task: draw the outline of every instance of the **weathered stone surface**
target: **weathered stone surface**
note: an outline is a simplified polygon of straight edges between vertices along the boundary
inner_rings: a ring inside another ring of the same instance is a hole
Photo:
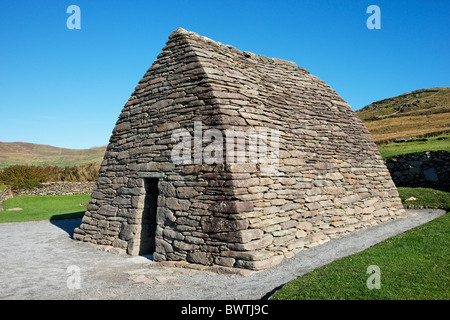
[[[175,249],[179,249],[185,251],[197,250],[199,248],[198,245],[187,243],[183,241],[175,240],[173,242],[173,246]]]
[[[157,223],[162,225],[167,221],[175,222],[176,220],[176,218],[171,210],[167,208],[163,207],[158,207],[157,210],[156,221]]]
[[[431,183],[449,184],[450,178],[450,152],[446,151],[437,151],[435,152],[425,152],[421,153],[396,156],[386,160],[386,165],[396,185],[428,185]]]
[[[188,262],[205,265],[211,265],[213,261],[213,258],[211,254],[210,253],[202,252],[190,252],[188,253],[187,254],[186,259]]]
[[[189,209],[190,205],[190,201],[186,200],[179,199],[172,197],[168,198],[166,198],[165,201],[167,207],[172,210],[186,211]]]
[[[271,235],[267,235],[260,239],[251,241],[246,243],[231,243],[227,246],[232,250],[247,251],[251,251],[256,250],[267,247],[269,245],[273,242],[274,237]]]
[[[211,211],[225,213],[235,213],[248,212],[253,210],[253,203],[250,201],[222,201],[215,203],[210,209]]]
[[[164,253],[171,253],[173,252],[173,248],[171,244],[162,239],[156,239],[155,244],[156,248],[155,249],[156,252]]]
[[[248,260],[253,261],[265,260],[275,255],[275,253],[271,251],[266,250],[262,249],[264,250],[244,251],[235,251],[231,250],[222,252],[221,255],[224,257],[232,257],[236,259]]]
[[[164,181],[161,181],[158,187],[160,194],[166,197],[175,197],[177,196],[176,191],[172,183]]]
[[[114,216],[115,216],[118,210],[118,208],[114,206],[108,205],[102,207],[98,210],[98,214],[109,217]]]
[[[234,266],[246,268],[253,270],[261,270],[269,268],[278,264],[283,260],[284,256],[280,255],[277,255],[265,260],[256,261],[238,260],[237,260]]]
[[[203,217],[201,221],[202,231],[209,233],[216,233],[231,232],[246,229],[248,228],[249,222],[246,220],[238,220],[222,218],[214,217]]]
[[[215,263],[219,265],[229,267],[233,267],[234,264],[236,260],[233,258],[227,257],[223,257],[218,256],[215,260]]]
[[[198,192],[192,187],[178,187],[177,190],[177,196],[180,198],[184,198],[191,199],[198,195]]]
[[[437,175],[436,170],[434,167],[432,167],[423,171],[424,176],[427,181],[436,182],[439,180]]]
[[[120,239],[127,241],[128,240],[134,239],[140,232],[140,226],[136,225],[124,224],[124,226],[122,230],[120,232]]]
[[[212,234],[211,237],[230,242],[246,243],[250,241],[255,239],[259,239],[263,236],[264,232],[262,230],[258,229],[249,229],[245,230],[242,230],[234,232],[226,232],[222,233]]]

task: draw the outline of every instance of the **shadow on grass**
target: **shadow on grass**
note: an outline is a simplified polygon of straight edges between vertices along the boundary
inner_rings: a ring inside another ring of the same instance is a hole
[[[78,211],[80,212],[76,212],[64,214],[54,215],[50,217],[50,222],[54,225],[58,227],[68,233],[69,237],[72,238],[73,236],[74,230],[75,228],[80,226],[81,222],[81,218],[82,218],[85,212],[86,211]]]

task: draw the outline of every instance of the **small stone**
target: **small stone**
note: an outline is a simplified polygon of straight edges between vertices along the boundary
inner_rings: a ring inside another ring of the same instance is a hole
[[[282,255],[277,255],[268,259],[259,261],[255,261],[237,260],[235,264],[235,267],[240,267],[247,268],[253,270],[261,270],[269,268],[279,263],[283,260],[284,256]]]
[[[21,211],[24,209],[20,208],[8,208],[10,209],[6,209],[6,211]]]
[[[234,232],[227,232],[223,233],[211,234],[211,237],[230,242],[246,243],[251,241],[255,239],[259,239],[263,236],[264,232],[262,230],[258,229],[245,229],[247,230],[242,230]]]
[[[190,201],[186,200],[179,199],[171,197],[165,199],[166,206],[170,209],[177,211],[186,211],[189,209],[190,205]]]
[[[250,201],[220,201],[213,205],[210,209],[212,211],[223,213],[234,213],[249,212],[253,210],[253,203]]]
[[[205,216],[201,221],[202,230],[207,233],[210,232],[218,233],[225,232],[229,232],[247,229],[249,224],[248,220],[238,220],[222,218]]]
[[[272,235],[268,235],[260,239],[249,242],[244,244],[236,243],[232,243],[227,246],[232,250],[249,251],[251,251],[267,247],[269,245],[273,242],[273,238],[274,239]]]
[[[176,190],[179,198],[184,198],[191,199],[197,196],[198,194],[198,192],[192,187],[178,187]]]
[[[220,256],[215,258],[215,262],[216,264],[228,267],[232,267],[234,264],[236,260],[234,258],[228,257],[220,257]]]
[[[211,265],[213,261],[213,259],[210,253],[202,252],[188,252],[186,258],[186,259],[188,262],[200,264],[205,265]]]

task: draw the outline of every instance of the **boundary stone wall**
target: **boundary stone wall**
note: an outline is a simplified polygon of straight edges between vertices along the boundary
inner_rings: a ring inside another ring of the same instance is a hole
[[[386,165],[389,170],[393,180],[397,186],[419,186],[437,184],[450,185],[450,152],[442,151],[437,151],[435,152],[427,152],[397,156],[386,160]]]
[[[47,183],[42,183],[43,187],[39,188],[29,189],[30,190],[25,189],[14,191],[18,195],[34,195],[38,196],[45,195],[64,195],[87,194],[92,194],[95,186],[95,182],[49,182]]]
[[[10,188],[6,188],[4,191],[0,191],[0,211],[3,211],[2,203],[7,200],[13,197],[14,194],[19,195],[33,195],[37,196],[54,195],[63,195],[86,194],[92,194],[95,186],[95,182],[50,182],[48,183],[43,183],[43,188],[25,189],[18,190],[13,193]]]

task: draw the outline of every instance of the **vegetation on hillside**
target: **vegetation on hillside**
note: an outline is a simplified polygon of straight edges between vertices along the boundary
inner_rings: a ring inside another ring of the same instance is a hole
[[[358,114],[361,120],[366,121],[372,121],[395,117],[401,117],[406,114],[413,115],[438,113],[445,110],[449,113],[450,101],[450,87],[435,87],[437,88],[424,89],[418,90],[408,93],[374,102],[357,111]]]
[[[13,165],[36,165],[43,166],[50,165],[62,167],[77,165],[85,165],[91,163],[101,164],[107,147],[98,147],[87,149],[68,149],[38,144],[19,142],[10,143],[0,142],[0,168],[4,168]]]
[[[16,165],[5,168],[0,170],[0,185],[9,185],[13,190],[22,189],[31,189],[37,187],[41,187],[43,182],[52,182],[61,181],[74,182],[95,181],[97,177],[100,166],[94,163],[84,165],[69,166],[63,168],[55,166],[38,166]]]
[[[394,141],[400,139],[423,136],[434,136],[450,133],[450,87],[438,87],[436,88],[424,89],[418,90],[398,96],[377,101],[361,109],[357,110],[357,115],[365,124],[377,144],[381,144]]]

